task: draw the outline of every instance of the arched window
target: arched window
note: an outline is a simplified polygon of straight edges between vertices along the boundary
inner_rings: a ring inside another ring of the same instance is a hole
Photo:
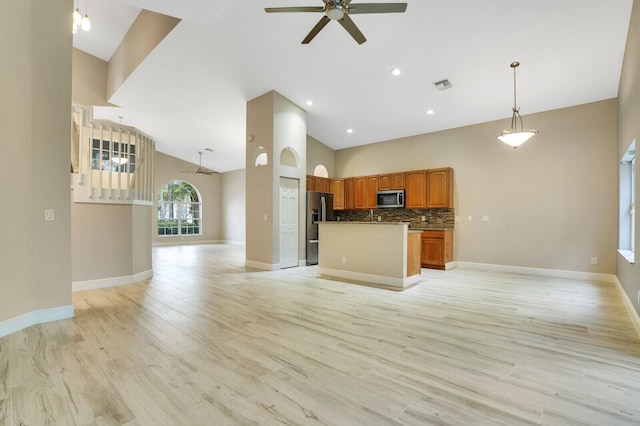
[[[202,235],[201,223],[202,207],[200,194],[195,187],[188,183],[183,181],[175,180],[165,185],[161,190],[158,197],[158,235],[163,236],[190,235]]]
[[[316,166],[314,170],[314,176],[316,176],[328,178],[328,172],[325,166],[321,164],[320,164]]]

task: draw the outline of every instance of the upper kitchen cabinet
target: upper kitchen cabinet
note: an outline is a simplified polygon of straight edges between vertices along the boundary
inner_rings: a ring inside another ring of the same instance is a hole
[[[343,179],[331,179],[331,191],[333,195],[333,210],[345,210],[345,188],[344,183],[345,183]]]
[[[454,208],[453,182],[454,176],[453,168],[448,168],[430,169],[426,171],[426,208]]]
[[[367,180],[365,176],[353,177],[354,202],[353,207],[355,209],[365,209],[367,205]]]
[[[378,176],[378,190],[400,190],[405,189],[405,175],[404,171],[399,173],[385,174]]]
[[[405,191],[405,208],[427,208],[427,170],[419,170],[417,171],[406,172]]]
[[[377,202],[378,180],[378,175],[372,176],[366,176],[366,193],[367,191],[366,200],[366,208],[372,209],[373,208],[377,208]]]
[[[314,190],[321,192],[331,192],[331,182],[329,178],[320,177],[316,176],[316,189]]]
[[[306,175],[306,190],[309,191],[315,191],[315,176],[310,175]]]
[[[349,210],[354,209],[354,194],[355,196],[354,183],[353,178],[343,178],[344,184],[344,209]]]
[[[371,209],[377,207],[378,175],[373,175],[371,176],[361,176],[353,178],[353,191],[354,195],[353,198],[354,202],[353,209]]]

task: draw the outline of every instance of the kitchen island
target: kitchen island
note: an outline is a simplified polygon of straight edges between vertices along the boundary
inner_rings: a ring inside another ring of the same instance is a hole
[[[421,232],[410,230],[407,222],[337,222],[319,222],[319,241],[318,270],[320,274],[398,288],[404,288],[418,282],[420,278],[420,264]]]

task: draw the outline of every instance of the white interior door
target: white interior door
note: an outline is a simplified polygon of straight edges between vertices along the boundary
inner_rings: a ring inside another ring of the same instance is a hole
[[[298,266],[298,226],[299,204],[299,181],[296,179],[280,177],[280,233],[280,267],[285,268]]]

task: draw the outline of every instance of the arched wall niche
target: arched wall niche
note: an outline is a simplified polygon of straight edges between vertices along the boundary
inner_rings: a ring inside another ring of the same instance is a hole
[[[280,164],[285,166],[289,166],[297,168],[301,167],[300,166],[299,155],[293,148],[289,147],[285,147],[280,154]]]
[[[264,148],[264,147],[260,146],[255,149],[252,156],[252,164],[256,167],[264,166],[268,165],[268,154]]]

